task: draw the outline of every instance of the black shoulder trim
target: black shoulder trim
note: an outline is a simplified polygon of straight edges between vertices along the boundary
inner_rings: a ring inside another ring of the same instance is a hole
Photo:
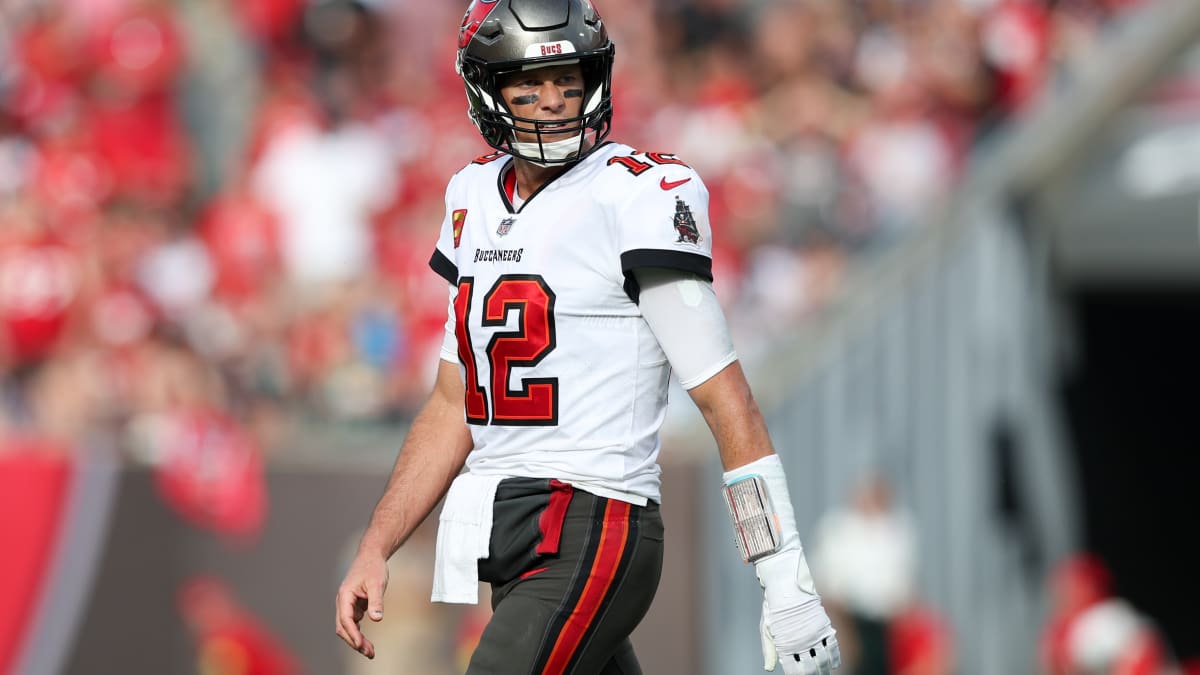
[[[429,261],[429,265],[434,271],[453,285],[458,284],[458,270],[456,265],[439,250],[435,250]]]
[[[711,282],[713,279],[711,259],[698,253],[656,249],[634,249],[621,254],[620,258],[625,278],[623,287],[626,293],[634,303],[639,303],[640,288],[632,273],[634,269],[653,267],[680,270],[693,273]]]
[[[620,257],[623,271],[628,272],[636,268],[655,267],[681,270],[694,273],[709,281],[713,280],[711,259],[704,255],[692,252],[656,249],[635,249],[621,253]]]

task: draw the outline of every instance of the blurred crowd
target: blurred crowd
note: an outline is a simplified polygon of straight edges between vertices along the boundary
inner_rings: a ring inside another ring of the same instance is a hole
[[[451,173],[487,149],[467,120],[462,87],[451,66],[464,3],[405,0],[5,0],[0,3],[0,431],[0,448],[34,442],[67,449],[109,444],[150,463],[223,443],[267,453],[288,447],[307,426],[404,421],[427,393],[446,314],[446,289],[426,265],[443,215],[443,188]],[[698,169],[711,190],[717,284],[743,355],[751,358],[772,334],[818,312],[835,297],[846,269],[900,240],[945,202],[980,140],[1028,108],[1042,90],[1088,55],[1111,20],[1136,0],[598,0],[617,46],[615,138],[645,150],[676,153]]]
[[[921,564],[918,533],[911,513],[895,495],[891,483],[884,474],[868,472],[857,481],[845,502],[826,511],[819,520],[809,551],[814,577],[819,579],[823,603],[828,607],[842,647],[844,675],[954,675],[965,671],[957,650],[957,639],[978,626],[952,624],[947,616],[922,596],[917,578]],[[1044,583],[1045,617],[1038,629],[1037,642],[1026,652],[1012,654],[1008,672],[1034,672],[1038,675],[1190,675],[1200,672],[1200,658],[1181,663],[1154,619],[1137,608],[1121,594],[1121,584],[1101,557],[1083,550],[1056,560]]]

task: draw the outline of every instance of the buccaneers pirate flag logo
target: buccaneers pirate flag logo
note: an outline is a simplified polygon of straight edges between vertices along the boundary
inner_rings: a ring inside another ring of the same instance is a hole
[[[690,208],[679,196],[675,196],[675,212],[673,218],[673,224],[678,236],[676,243],[681,243],[696,244],[700,239],[700,235]]]

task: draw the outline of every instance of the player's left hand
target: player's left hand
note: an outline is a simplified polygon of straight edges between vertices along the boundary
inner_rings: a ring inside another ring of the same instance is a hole
[[[783,665],[783,675],[828,675],[841,666],[841,655],[834,629],[815,590],[802,550],[782,552],[757,563],[756,570],[764,590],[764,598],[760,628],[765,670],[774,671],[777,662]]]
[[[383,597],[387,586],[389,574],[386,558],[360,553],[354,560],[338,591],[336,598],[335,633],[351,647],[369,659],[373,659],[375,655],[374,645],[361,631],[360,622],[366,615],[376,622],[383,619]]]

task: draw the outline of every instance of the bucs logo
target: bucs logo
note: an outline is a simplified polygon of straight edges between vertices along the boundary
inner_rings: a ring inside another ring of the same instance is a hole
[[[467,215],[467,209],[458,209],[453,211],[452,215],[453,233],[453,242],[454,248],[459,248],[466,215]]]
[[[695,244],[699,242],[700,236],[694,217],[688,205],[679,197],[679,196],[675,196],[675,212],[673,218],[673,224],[678,236],[676,243],[680,243]]]

